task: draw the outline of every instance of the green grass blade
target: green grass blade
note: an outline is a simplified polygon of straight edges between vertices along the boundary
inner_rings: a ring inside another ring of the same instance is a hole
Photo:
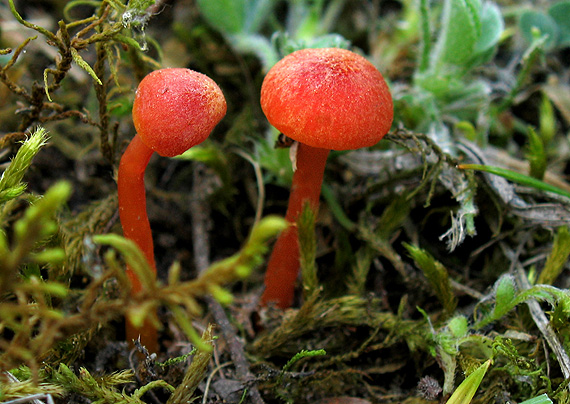
[[[457,166],[460,169],[482,171],[497,175],[514,182],[537,189],[548,192],[551,192],[565,197],[570,198],[570,192],[566,191],[562,189],[532,177],[510,170],[495,166],[475,164],[461,164]]]

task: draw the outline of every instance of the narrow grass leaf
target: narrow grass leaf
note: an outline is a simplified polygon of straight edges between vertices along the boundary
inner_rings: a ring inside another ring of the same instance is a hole
[[[553,401],[549,398],[547,394],[543,394],[541,395],[533,398],[520,403],[521,404],[553,404]]]
[[[458,387],[447,402],[447,404],[469,404],[474,396],[482,381],[491,363],[491,359],[489,359],[469,375]]]
[[[540,190],[557,194],[565,197],[570,198],[570,193],[564,190],[540,180],[520,173],[515,171],[495,166],[475,164],[461,164],[457,166],[459,169],[483,171],[496,175],[498,175],[504,178],[522,185],[528,186]]]

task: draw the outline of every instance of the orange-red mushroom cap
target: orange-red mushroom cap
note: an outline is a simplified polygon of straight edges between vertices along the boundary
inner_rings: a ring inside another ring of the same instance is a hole
[[[227,108],[225,99],[222,92],[215,82],[206,75],[184,68],[168,68],[154,71],[147,75],[141,82],[136,92],[132,113],[134,125],[138,134],[146,145],[160,155],[170,157],[182,154],[190,148],[204,141],[224,116]]]
[[[348,50],[336,48],[301,49],[287,56],[277,63],[267,74],[262,85],[261,94],[261,106],[270,123],[288,137],[313,147],[337,150],[350,150],[374,145],[389,131],[393,118],[393,103],[389,89],[380,72],[365,58]]]

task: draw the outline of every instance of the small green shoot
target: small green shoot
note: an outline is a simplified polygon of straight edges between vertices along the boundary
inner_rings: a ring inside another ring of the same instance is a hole
[[[294,355],[283,367],[278,376],[277,375],[276,385],[279,390],[283,383],[283,380],[287,373],[291,371],[292,367],[300,360],[306,358],[311,358],[319,356],[325,356],[326,352],[323,348],[318,350],[303,350]],[[287,398],[286,393],[278,390],[278,396],[286,402],[289,403],[294,403],[291,399]]]
[[[536,132],[533,128],[529,128],[528,135],[529,142],[526,157],[529,162],[530,168],[530,176],[539,180],[543,180],[547,165],[547,157],[545,151],[545,146],[543,140]]]
[[[304,358],[309,358],[319,356],[325,356],[326,352],[323,348],[318,350],[304,350],[294,355],[283,367],[281,374],[290,371],[294,364],[300,360]]]
[[[541,272],[537,281],[538,284],[545,284],[552,285],[562,272],[570,254],[570,231],[568,226],[560,226],[554,239],[552,250]]]
[[[22,182],[25,174],[30,166],[33,159],[48,140],[48,136],[46,130],[42,127],[38,127],[29,138],[24,141],[10,164],[2,174],[0,181],[0,205],[19,196],[26,190],[26,184]]]
[[[447,315],[451,315],[454,311],[457,304],[456,298],[451,288],[450,278],[447,270],[441,263],[434,259],[431,255],[421,248],[404,243],[404,246],[416,264],[422,271],[435,293],[438,299],[444,308],[444,310]]]
[[[557,130],[556,121],[556,116],[554,108],[552,103],[546,93],[543,93],[542,101],[539,108],[540,119],[539,130],[540,137],[542,141],[546,148],[554,138]]]

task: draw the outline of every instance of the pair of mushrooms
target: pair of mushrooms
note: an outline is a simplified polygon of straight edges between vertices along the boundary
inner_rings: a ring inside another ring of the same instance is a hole
[[[269,260],[265,280],[265,290],[261,298],[262,305],[275,304],[282,309],[292,305],[296,280],[299,270],[299,250],[296,221],[306,202],[317,211],[325,164],[330,150],[350,150],[374,145],[389,131],[393,117],[393,105],[389,90],[380,72],[364,58],[348,50],[333,48],[299,50],[285,57],[268,72],[261,89],[261,106],[269,122],[285,135],[298,142],[295,170],[286,218],[290,225],[278,238]],[[151,267],[155,269],[152,234],[146,211],[146,201],[144,185],[144,171],[153,153],[168,157],[176,156],[205,140],[226,113],[226,103],[220,88],[207,76],[188,69],[172,68],[152,72],[142,80],[137,90],[133,108],[133,120],[137,133],[124,153],[119,166],[118,181],[120,218],[125,237],[134,240],[145,255]],[[141,341],[151,351],[157,352],[156,327],[146,323],[141,329],[127,325],[127,339],[141,337]],[[132,270],[127,268],[133,294],[141,290],[141,283]]]

